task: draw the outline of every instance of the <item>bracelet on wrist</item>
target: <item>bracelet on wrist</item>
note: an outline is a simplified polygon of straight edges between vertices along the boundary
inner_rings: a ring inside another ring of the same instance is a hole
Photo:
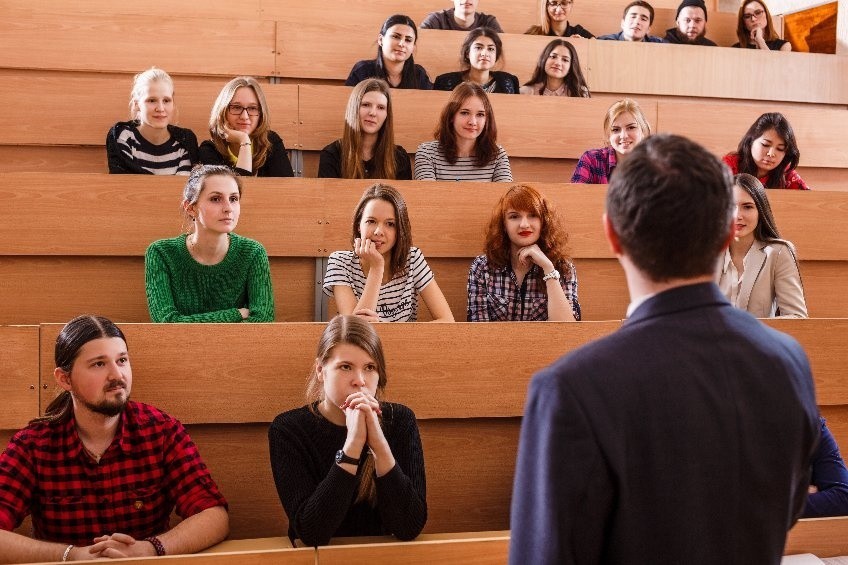
[[[157,556],[162,556],[166,555],[166,552],[164,546],[158,538],[159,537],[151,536],[143,539],[148,542],[153,546]]]
[[[73,544],[69,545],[68,545],[66,549],[64,550],[61,561],[63,562],[67,562],[69,557],[72,550],[75,546]]]
[[[248,146],[252,146],[252,142],[248,141],[249,142],[244,142],[240,144],[240,147]]]

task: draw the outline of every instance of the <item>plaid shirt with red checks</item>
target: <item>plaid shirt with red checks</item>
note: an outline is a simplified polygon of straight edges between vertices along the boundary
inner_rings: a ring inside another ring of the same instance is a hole
[[[80,546],[90,545],[95,537],[120,531],[137,539],[158,535],[168,530],[170,514],[175,507],[178,515],[185,518],[211,507],[227,504],[209,473],[188,433],[180,422],[151,406],[129,401],[122,415],[120,427],[113,441],[98,463],[84,450],[72,417],[65,423],[35,422],[17,433],[0,456],[0,529],[11,530],[18,527],[26,514],[32,514],[33,536],[37,539]]]

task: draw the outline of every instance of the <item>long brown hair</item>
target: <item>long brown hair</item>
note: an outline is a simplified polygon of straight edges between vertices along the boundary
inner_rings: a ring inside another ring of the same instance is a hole
[[[89,314],[79,316],[73,319],[66,324],[57,336],[54,351],[55,367],[70,374],[81,349],[85,344],[96,339],[118,337],[126,343],[126,339],[122,331],[110,320],[104,317]],[[73,412],[73,399],[70,391],[64,390],[48,405],[43,416],[36,418],[32,422],[49,422],[62,423],[68,421]]]
[[[209,128],[211,138],[216,149],[222,156],[226,156],[229,151],[227,142],[223,137],[224,127],[229,104],[238,89],[244,87],[251,88],[254,92],[260,105],[260,112],[258,124],[250,136],[253,152],[252,171],[255,176],[260,168],[264,165],[272,146],[269,140],[270,120],[268,106],[260,84],[253,77],[245,76],[240,76],[229,81],[222,89],[213,105],[210,115]]]
[[[355,239],[361,237],[359,226],[365,207],[370,200],[380,199],[392,204],[395,212],[396,230],[396,236],[395,243],[391,251],[390,270],[390,280],[407,272],[410,249],[413,245],[411,225],[405,201],[400,192],[395,188],[386,184],[376,183],[365,190],[354,212],[352,226],[351,246],[355,244]]]
[[[373,156],[375,167],[373,178],[396,179],[395,162],[395,150],[393,124],[393,115],[390,90],[388,83],[381,79],[371,78],[358,83],[351,92],[346,109],[344,129],[341,143],[342,163],[342,177],[348,179],[366,179],[362,156],[363,135],[360,116],[360,108],[364,95],[370,92],[378,92],[384,95],[386,99],[386,117],[383,125],[377,135],[377,141],[374,147]]]
[[[324,399],[324,389],[317,372],[317,365],[324,365],[330,358],[335,347],[341,344],[353,345],[363,350],[374,362],[378,375],[378,382],[375,397],[380,402],[387,382],[386,366],[381,342],[379,336],[371,324],[356,316],[348,316],[338,315],[329,322],[320,337],[316,354],[316,360],[307,382],[306,399],[311,411],[316,412],[315,406]],[[372,506],[376,505],[375,462],[370,450],[365,449],[365,458],[360,467],[359,473],[360,479],[356,502],[368,501]]]
[[[560,47],[564,47],[568,50],[570,58],[570,63],[569,70],[564,79],[567,97],[591,97],[587,84],[581,69],[577,52],[573,45],[569,42],[563,39],[553,39],[545,48],[541,53],[532,77],[525,85],[533,86],[541,84],[539,95],[543,92],[548,78],[545,69],[546,62],[555,48]]]
[[[479,84],[466,80],[455,87],[442,111],[434,135],[447,161],[451,164],[457,163],[457,149],[456,134],[453,124],[454,117],[459,111],[466,100],[472,97],[477,97],[482,101],[486,115],[486,122],[483,129],[475,141],[474,151],[475,155],[474,164],[479,167],[489,164],[498,155],[497,134],[497,128],[493,109],[485,91]]]
[[[775,39],[779,39],[774,27],[772,17],[768,8],[764,2],[760,0],[746,0],[741,3],[738,12],[737,28],[736,33],[740,47],[745,48],[750,42],[750,32],[747,28],[744,21],[744,10],[749,4],[754,3],[760,4],[763,8],[766,19],[766,25],[763,31],[764,41],[770,41]]]
[[[485,244],[485,254],[491,264],[500,267],[510,265],[510,240],[504,225],[506,212],[510,209],[537,214],[541,221],[541,230],[537,244],[558,270],[570,274],[572,268],[571,257],[567,254],[568,236],[561,217],[553,205],[536,189],[529,185],[517,184],[510,187],[495,206],[486,229]]]

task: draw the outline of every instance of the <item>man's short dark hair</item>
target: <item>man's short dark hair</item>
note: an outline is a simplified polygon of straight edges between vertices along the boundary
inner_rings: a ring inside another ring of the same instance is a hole
[[[637,267],[655,282],[714,274],[717,259],[729,235],[733,203],[732,178],[729,169],[702,146],[682,136],[659,134],[640,142],[615,169],[609,184],[606,203],[607,216],[617,234],[623,251]]]
[[[622,18],[626,17],[627,14],[631,7],[637,6],[645,8],[649,11],[650,16],[649,21],[649,25],[652,25],[654,20],[654,9],[647,1],[643,0],[634,0],[627,5],[624,9]]]

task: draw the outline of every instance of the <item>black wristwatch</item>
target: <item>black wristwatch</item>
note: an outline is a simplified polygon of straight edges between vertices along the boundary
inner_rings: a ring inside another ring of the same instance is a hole
[[[346,463],[355,465],[359,465],[359,459],[355,459],[346,455],[343,450],[338,450],[335,456],[336,463]]]

